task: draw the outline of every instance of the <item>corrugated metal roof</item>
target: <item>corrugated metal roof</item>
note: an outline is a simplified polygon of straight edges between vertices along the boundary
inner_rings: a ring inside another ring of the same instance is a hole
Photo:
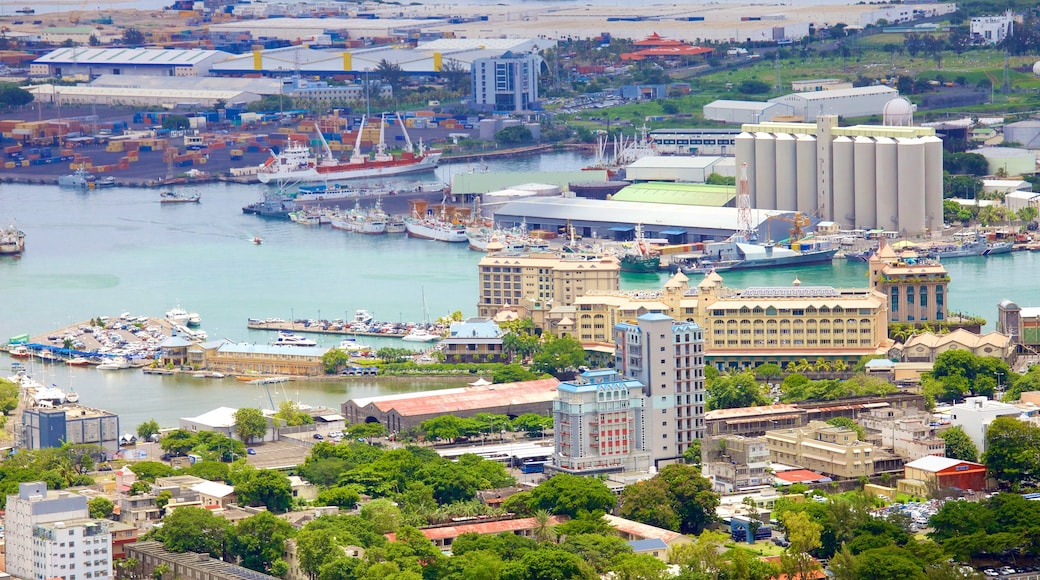
[[[58,49],[40,57],[33,63],[40,64],[71,64],[88,65],[92,63],[107,64],[182,66],[191,66],[207,60],[221,60],[232,57],[230,53],[213,50],[153,49],[145,48],[93,48],[72,47]]]
[[[712,102],[704,106],[705,109],[712,108],[721,108],[745,110],[758,111],[764,111],[771,107],[778,106],[781,104],[767,101],[762,102],[756,101],[750,101],[730,100],[721,99]]]
[[[579,198],[528,198],[510,202],[495,210],[496,220],[499,215],[526,216],[529,222],[534,218],[565,220],[576,220],[606,223],[637,223],[694,228],[730,232],[739,230],[737,208],[729,208],[636,202],[619,202],[611,200],[598,200]],[[776,210],[753,210],[751,226],[756,228],[770,216],[792,213]]]
[[[490,385],[483,387],[473,387],[456,390],[436,391],[425,396],[387,401],[374,401],[374,405],[384,412],[394,411],[401,416],[422,416],[436,414],[446,414],[492,407],[500,407],[552,401],[556,396],[556,389],[560,383],[556,378],[531,381]]]
[[[309,347],[286,345],[268,345],[244,343],[227,343],[218,348],[218,352],[225,353],[246,353],[272,355],[276,354],[302,356],[321,357],[331,349],[327,347]]]
[[[452,176],[451,190],[453,194],[483,194],[494,191],[498,191],[521,185],[537,182],[566,188],[571,182],[586,182],[601,181],[606,182],[607,174],[606,170],[595,170],[587,171],[577,170],[575,171],[560,171],[540,172],[536,171],[492,173],[486,172],[467,172],[457,173]]]
[[[647,182],[628,186],[619,191],[611,197],[611,201],[638,202],[660,204],[660,203],[692,206],[722,207],[731,203],[736,195],[736,186],[715,185],[684,183],[667,183]]]
[[[59,94],[67,97],[80,96],[92,96],[114,98],[144,98],[165,99],[173,101],[186,101],[198,99],[223,99],[229,101],[238,101],[255,94],[244,91],[236,90],[208,90],[186,89],[152,89],[117,87],[98,87],[86,85],[71,86],[37,85],[25,88],[28,92],[41,95],[48,95]]]
[[[847,97],[870,96],[885,94],[890,94],[894,96],[898,96],[898,90],[891,87],[880,85],[875,86],[861,87],[794,93],[772,99],[771,102],[783,102],[779,99],[800,98],[809,101],[822,100]]]
[[[917,469],[934,473],[962,464],[967,464],[973,466],[983,467],[982,465],[957,459],[937,456],[926,456],[905,464],[905,467]]]

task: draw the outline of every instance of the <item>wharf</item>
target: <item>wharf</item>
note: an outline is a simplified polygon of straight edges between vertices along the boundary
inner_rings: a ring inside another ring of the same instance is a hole
[[[270,321],[266,320],[250,319],[246,327],[255,330],[262,330],[333,335],[396,338],[400,339],[407,335],[410,328],[424,326],[416,323],[386,323],[372,322],[373,326],[393,324],[393,331],[354,330],[350,324],[335,324],[329,321],[319,321],[315,322],[303,321],[292,322],[281,320]]]
[[[58,362],[77,357],[88,358],[90,364],[98,364],[105,358],[120,356],[127,358],[132,366],[141,366],[150,363],[158,351],[157,345],[175,333],[171,322],[163,318],[125,316],[121,317],[101,317],[106,322],[104,327],[94,325],[98,319],[81,321],[43,334],[30,337],[25,345],[31,352],[33,357],[41,360]],[[2,348],[9,351],[16,344],[5,344]]]

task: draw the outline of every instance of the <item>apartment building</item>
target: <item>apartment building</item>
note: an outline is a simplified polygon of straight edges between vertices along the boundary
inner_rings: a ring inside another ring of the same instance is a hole
[[[653,465],[651,454],[645,449],[646,429],[644,386],[637,380],[626,378],[615,370],[604,369],[583,372],[578,380],[561,383],[557,388],[558,397],[553,406],[554,429],[554,446],[553,465],[556,470],[576,474],[591,474],[618,471],[647,471]]]
[[[769,464],[769,450],[766,441],[761,437],[745,437],[744,436],[721,437],[702,441],[701,451],[702,455],[702,474],[711,481],[716,492],[723,493],[732,493],[747,489],[770,484],[773,478],[766,470]]]
[[[45,482],[19,483],[18,494],[7,496],[5,523],[6,527],[6,571],[13,576],[27,580],[44,580],[58,578],[65,580],[80,580],[84,578],[107,578],[111,576],[111,534],[106,523],[90,519],[86,497],[65,491],[49,491]]]
[[[836,478],[847,479],[874,475],[874,446],[870,443],[859,441],[856,432],[849,428],[833,426],[823,422],[814,421],[801,428],[770,431],[764,435],[769,451],[770,461],[783,464],[803,467]]]
[[[615,366],[623,376],[637,380],[644,385],[645,413],[647,427],[646,450],[650,452],[657,467],[681,460],[683,454],[694,441],[703,438],[706,391],[704,381],[704,339],[700,328],[695,322],[678,322],[665,314],[649,313],[638,317],[635,323],[620,323],[615,326]]]

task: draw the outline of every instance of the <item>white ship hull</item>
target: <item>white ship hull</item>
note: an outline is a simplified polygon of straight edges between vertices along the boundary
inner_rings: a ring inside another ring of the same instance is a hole
[[[342,169],[321,172],[319,167],[308,167],[267,172],[263,171],[258,172],[257,177],[261,183],[276,182],[280,180],[288,180],[305,183],[386,177],[433,170],[437,166],[441,153],[437,151],[431,151],[415,163],[410,163],[398,161],[381,165],[376,163],[362,164],[352,167],[348,164],[341,164]]]
[[[386,221],[380,221],[353,220],[348,218],[344,220],[338,219],[333,219],[330,224],[334,229],[338,229],[355,233],[374,235],[382,234],[386,232]]]
[[[464,228],[440,222],[418,221],[408,221],[406,225],[407,234],[412,237],[452,243],[466,243],[468,240]]]

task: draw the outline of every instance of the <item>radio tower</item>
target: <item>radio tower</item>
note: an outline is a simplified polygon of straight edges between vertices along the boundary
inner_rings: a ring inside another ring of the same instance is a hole
[[[738,182],[737,199],[737,206],[738,212],[737,216],[738,234],[742,235],[747,241],[753,241],[757,239],[757,234],[752,228],[752,222],[750,193],[748,177],[748,169],[747,162],[742,162],[740,168],[740,177]]]

